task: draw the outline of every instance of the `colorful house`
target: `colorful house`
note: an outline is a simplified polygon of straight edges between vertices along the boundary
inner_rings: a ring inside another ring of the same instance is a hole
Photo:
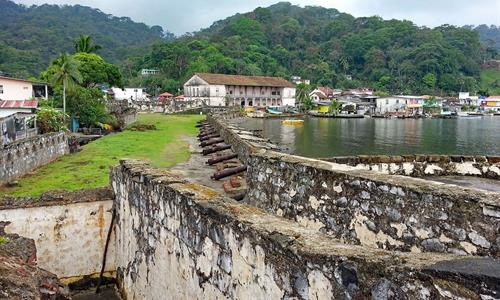
[[[485,112],[486,111],[500,112],[500,96],[491,96],[481,101],[481,106]]]

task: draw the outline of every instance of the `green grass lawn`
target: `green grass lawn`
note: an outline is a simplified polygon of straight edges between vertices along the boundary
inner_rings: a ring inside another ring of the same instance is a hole
[[[154,124],[158,130],[138,131],[131,131],[127,130],[120,133],[108,135],[83,147],[81,151],[75,154],[65,156],[52,163],[41,168],[19,180],[19,186],[12,188],[0,187],[0,195],[5,194],[17,196],[38,196],[44,192],[52,190],[75,190],[108,186],[109,176],[109,167],[117,165],[120,159],[127,158],[140,159],[149,161],[153,166],[163,168],[172,166],[189,158],[189,151],[187,142],[182,140],[182,136],[195,135],[197,131],[195,127],[196,121],[201,120],[204,116],[195,115],[183,116],[170,116],[155,114],[139,115],[138,122],[144,124]]]
[[[488,90],[491,95],[500,95],[500,86],[495,86],[494,82],[500,80],[500,70],[496,69],[486,69],[482,71],[481,72],[481,80],[480,85],[481,89],[486,90]]]

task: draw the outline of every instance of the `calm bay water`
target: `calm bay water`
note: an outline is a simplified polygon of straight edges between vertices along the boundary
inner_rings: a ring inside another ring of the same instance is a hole
[[[352,155],[371,155],[384,154],[391,155],[414,154],[450,154],[473,155],[500,155],[500,116],[491,117],[448,119],[350,119],[306,118],[303,126],[284,126],[281,119],[245,119],[240,121],[242,126],[248,129],[261,129],[263,136],[284,147],[294,154],[310,157],[322,157]]]

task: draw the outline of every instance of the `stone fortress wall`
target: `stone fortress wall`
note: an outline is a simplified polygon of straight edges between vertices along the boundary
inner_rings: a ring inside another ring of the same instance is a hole
[[[392,175],[387,172],[376,172],[378,165],[387,164],[386,171],[391,167],[390,161],[396,162],[396,157],[374,156],[363,156],[331,159],[337,163],[295,156],[257,148],[241,138],[225,118],[218,117],[209,119],[248,167],[247,176],[248,192],[246,202],[343,240],[347,243],[365,245],[394,250],[418,252],[447,252],[464,255],[500,256],[500,193],[482,191],[405,176]],[[487,170],[481,174],[495,178],[496,170],[500,166],[496,157],[406,156],[406,162],[399,157],[402,165],[413,161],[413,165],[421,163],[429,166],[435,164],[445,170],[457,170],[460,163],[478,170]],[[473,172],[462,172],[463,175],[478,176]],[[454,163],[453,167],[444,167],[446,163]]]
[[[69,148],[66,134],[62,132],[58,133],[51,133],[42,135],[12,143],[0,150],[0,184],[2,184],[24,175],[43,165],[47,164],[69,152]]]
[[[168,172],[154,169],[143,163],[135,161],[125,161],[112,170],[111,181],[116,197],[117,218],[116,233],[116,254],[117,278],[122,292],[127,299],[350,299],[389,299],[433,299],[446,296],[467,298],[494,297],[500,289],[498,277],[481,274],[481,266],[498,267],[492,259],[486,258],[463,259],[456,255],[394,252],[375,248],[346,244],[341,240],[255,207],[222,196],[210,189],[187,181]],[[468,263],[477,266],[468,270],[462,270],[458,267]]]

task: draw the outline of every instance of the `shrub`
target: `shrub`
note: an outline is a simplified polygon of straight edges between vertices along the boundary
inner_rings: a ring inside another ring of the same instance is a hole
[[[64,121],[64,113],[55,109],[47,107],[42,107],[44,108],[40,108],[37,114],[37,122],[39,130],[42,134],[52,132],[58,132],[62,130],[67,130]]]

